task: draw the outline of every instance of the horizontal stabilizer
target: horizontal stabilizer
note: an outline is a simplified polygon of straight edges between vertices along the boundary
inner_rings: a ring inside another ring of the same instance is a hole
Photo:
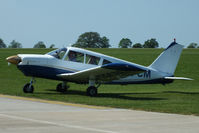
[[[166,79],[179,80],[192,80],[194,79],[182,77],[163,77]]]

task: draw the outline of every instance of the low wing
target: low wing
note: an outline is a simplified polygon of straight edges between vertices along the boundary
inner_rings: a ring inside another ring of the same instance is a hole
[[[73,73],[65,73],[57,75],[57,76],[61,77],[66,80],[75,82],[80,83],[86,83],[90,80],[94,80],[97,82],[103,82],[115,80],[140,73],[147,71],[138,66],[130,64],[118,63],[109,63],[111,64],[102,65],[104,66],[99,66],[94,68],[88,69],[81,71]]]

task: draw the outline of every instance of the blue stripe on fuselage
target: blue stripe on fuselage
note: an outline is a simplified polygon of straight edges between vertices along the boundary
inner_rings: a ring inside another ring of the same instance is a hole
[[[65,69],[54,68],[46,66],[29,65],[28,65],[19,65],[17,66],[19,70],[21,70],[24,74],[24,75],[28,76],[37,77],[50,79],[57,80],[64,80],[61,78],[56,76],[56,75],[64,73],[73,73],[73,71],[63,70]]]

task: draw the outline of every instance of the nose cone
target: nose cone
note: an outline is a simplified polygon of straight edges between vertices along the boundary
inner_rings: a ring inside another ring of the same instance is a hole
[[[19,56],[15,55],[14,56],[10,56],[6,58],[7,62],[14,64],[16,64],[16,65],[20,63],[21,62],[21,58]]]

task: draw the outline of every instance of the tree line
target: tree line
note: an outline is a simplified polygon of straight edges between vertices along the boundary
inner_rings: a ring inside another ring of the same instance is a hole
[[[88,48],[107,48],[111,47],[110,42],[109,44],[109,40],[106,36],[102,36],[102,38],[99,33],[95,32],[85,32],[78,37],[77,41],[73,44],[72,45],[73,47]],[[128,38],[123,38],[119,41],[118,46],[120,48],[158,48],[159,46],[159,44],[155,38],[152,38],[145,41],[144,44],[139,43],[135,43],[133,44],[131,40]],[[7,46],[4,42],[3,39],[0,38],[0,48],[22,48],[22,44],[14,40],[10,42],[11,43]],[[40,41],[34,45],[33,48],[47,48],[43,41]],[[199,48],[199,47],[197,43],[190,43],[187,48]],[[55,44],[51,44],[49,48],[54,48],[55,46]]]
[[[12,40],[8,46],[4,43],[3,39],[0,38],[0,48],[23,48],[21,43],[18,42],[14,40]],[[40,41],[34,45],[33,48],[47,48],[43,41]],[[49,48],[54,48],[55,46],[55,44],[51,44]]]
[[[76,42],[72,45],[73,47],[88,48],[108,48],[112,46],[109,43],[109,39],[106,37],[105,36],[101,37],[99,33],[95,32],[86,32],[82,34],[81,34]],[[120,48],[157,48],[159,45],[155,38],[150,39],[146,41],[145,42],[143,45],[139,43],[137,43],[133,45],[132,46],[132,41],[130,39],[126,38],[122,38],[119,43],[118,46]]]

